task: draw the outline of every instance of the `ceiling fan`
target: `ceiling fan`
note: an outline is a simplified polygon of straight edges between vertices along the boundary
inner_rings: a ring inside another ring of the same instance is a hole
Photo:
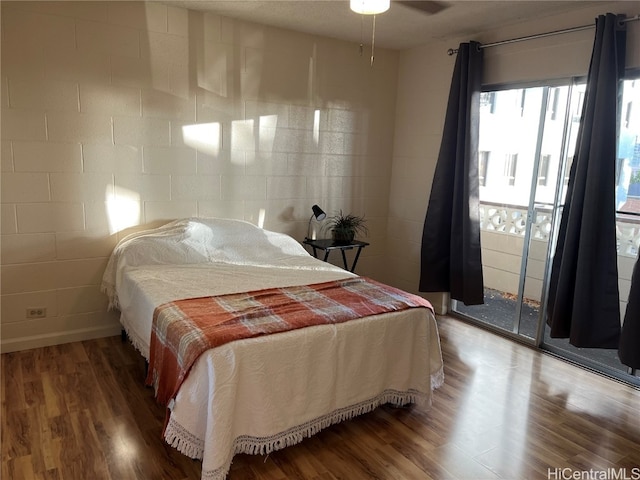
[[[445,1],[435,0],[350,0],[350,7],[354,12],[365,15],[374,15],[383,13],[390,8],[392,1],[395,4],[400,4],[427,14],[435,14],[445,9],[449,6]]]
[[[372,67],[374,62],[375,26],[375,18],[377,14],[384,13],[390,8],[391,0],[350,0],[350,8],[351,10],[364,16],[373,16],[372,29],[371,54],[370,61]],[[447,3],[436,0],[394,0],[394,2],[430,15],[440,12],[448,7]],[[363,52],[363,43],[361,40],[360,45],[360,56]]]
[[[450,6],[445,2],[432,0],[396,0],[391,3],[397,3],[402,5],[422,12],[430,15],[438,13],[443,10]]]

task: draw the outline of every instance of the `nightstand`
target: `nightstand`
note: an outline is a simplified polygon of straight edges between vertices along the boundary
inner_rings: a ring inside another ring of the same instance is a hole
[[[354,240],[346,244],[336,243],[331,239],[305,239],[303,243],[312,247],[314,257],[318,258],[317,254],[317,250],[321,250],[325,251],[323,260],[326,262],[332,250],[338,250],[341,252],[344,266],[344,269],[349,271],[354,272],[358,260],[362,249],[370,244],[369,243],[360,241]],[[353,262],[349,269],[345,252],[345,250],[357,249]]]

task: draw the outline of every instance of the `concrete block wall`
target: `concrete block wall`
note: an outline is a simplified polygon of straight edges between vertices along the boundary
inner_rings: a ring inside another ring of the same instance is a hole
[[[0,78],[1,108],[1,349],[8,351],[114,334],[119,331],[117,314],[108,311],[106,298],[99,289],[103,269],[116,242],[128,233],[188,216],[215,216],[243,219],[303,240],[313,204],[319,204],[329,215],[340,210],[367,216],[371,246],[363,251],[358,272],[385,279],[384,258],[395,112],[398,53],[378,48],[373,69],[354,44],[272,28],[151,2],[13,2],[1,2],[2,49]],[[27,308],[46,307],[45,318],[26,318]]]

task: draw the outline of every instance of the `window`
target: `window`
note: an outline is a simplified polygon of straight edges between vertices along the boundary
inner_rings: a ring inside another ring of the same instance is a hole
[[[582,109],[584,101],[584,91],[580,91],[578,94],[578,100],[575,104],[575,107],[572,113],[573,118],[573,122],[579,122],[582,114]]]
[[[478,170],[479,182],[480,186],[486,186],[487,182],[487,176],[488,164],[490,156],[490,152],[486,151],[479,151],[479,163]]]
[[[480,201],[513,205],[528,205],[529,199],[533,194],[536,203],[553,204],[557,187],[563,192],[562,186],[567,158],[573,156],[579,127],[579,119],[573,116],[573,112],[580,112],[579,106],[586,88],[586,84],[566,79],[566,86],[554,81],[554,85],[506,89],[501,85],[499,90],[483,92],[483,98],[486,103],[480,110],[478,168],[481,184]],[[496,105],[495,113],[490,113],[490,101]],[[558,120],[552,121],[551,116],[555,107]],[[639,116],[636,108],[632,115]],[[524,100],[525,109],[521,109]],[[640,162],[637,166],[640,171]]]
[[[504,176],[506,179],[509,186],[515,185],[515,180],[517,167],[518,155],[517,153],[515,154],[507,154],[505,160]]]
[[[520,106],[519,104],[520,112],[520,116],[523,117],[525,113],[526,92],[526,89],[522,89],[520,92]]]
[[[480,104],[481,108],[485,108],[485,109],[489,110],[489,113],[495,113],[495,104],[496,92],[482,92],[480,96]]]
[[[572,155],[568,157],[567,161],[567,165],[564,173],[564,177],[563,182],[564,186],[568,186],[570,175],[570,169],[574,159],[574,155]]]
[[[551,120],[557,120],[558,116],[558,111],[560,92],[560,88],[552,88],[551,91]]]
[[[624,80],[622,88],[622,102],[623,108],[620,115],[620,134],[616,167],[617,186],[616,191],[616,207],[620,213],[627,213],[636,214],[640,213],[640,111],[632,106],[640,104],[640,83],[635,80]]]
[[[549,166],[551,158],[551,155],[545,154],[547,155],[542,155],[539,167],[538,176],[538,186],[547,186],[547,183],[549,171]]]

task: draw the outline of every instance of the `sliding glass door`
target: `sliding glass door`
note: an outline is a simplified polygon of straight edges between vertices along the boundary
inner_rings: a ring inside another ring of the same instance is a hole
[[[485,285],[485,305],[468,307],[458,302],[453,306],[455,311],[505,333],[520,336],[533,344],[540,335],[539,328],[545,292],[545,278],[558,196],[562,194],[566,175],[565,170],[574,148],[583,86],[573,85],[560,85],[498,90],[483,93],[481,99],[480,142],[479,151],[481,234],[483,269]]]
[[[621,324],[623,322],[630,289],[632,271],[637,257],[640,244],[640,79],[631,79],[623,81],[619,109],[619,138],[617,158],[611,160],[616,162],[617,181],[616,190],[616,231],[618,251],[618,281],[620,300]],[[544,328],[544,334],[541,341],[543,347],[557,354],[599,371],[629,380],[628,368],[619,361],[617,350],[578,348],[571,345],[567,339],[556,339],[549,337],[549,328]],[[564,195],[560,195],[559,210],[564,200]],[[630,380],[636,384],[640,383],[636,377]]]
[[[481,242],[485,293],[485,305],[469,306],[453,301],[451,310],[472,321],[504,334],[547,349],[600,370],[626,371],[619,361],[615,350],[575,349],[565,340],[550,339],[544,319],[548,281],[557,228],[559,223],[576,142],[585,89],[584,83],[567,82],[521,88],[507,88],[484,92],[481,97],[480,141],[478,158],[480,189]],[[625,81],[621,110],[621,133],[618,160],[618,226],[621,311],[623,315],[630,284],[630,276],[640,240],[640,81]]]

